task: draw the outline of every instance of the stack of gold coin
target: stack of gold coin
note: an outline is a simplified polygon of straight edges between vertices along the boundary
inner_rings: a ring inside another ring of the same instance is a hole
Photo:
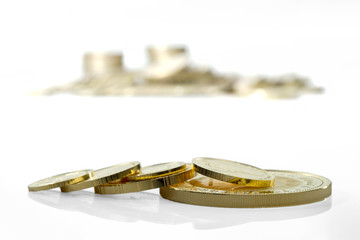
[[[111,182],[124,177],[138,173],[140,170],[140,162],[129,162],[112,166],[94,171],[92,170],[84,170],[71,172],[57,175],[47,178],[38,181],[33,183],[28,186],[29,191],[36,191],[47,190],[55,188],[60,187],[62,192],[67,192],[85,189],[86,188],[93,187]]]
[[[160,195],[166,199],[178,202],[197,205],[219,207],[236,207],[240,208],[289,206],[310,203],[323,200],[331,195],[331,181],[324,177],[312,174],[299,172],[275,170],[266,170],[242,163],[227,160],[211,158],[194,158],[191,164],[183,162],[170,162],[141,167],[139,162],[128,162],[96,170],[83,170],[66,173],[43,179],[33,183],[28,186],[29,191],[41,191],[59,187],[62,192],[71,192],[93,187],[96,194],[122,194],[160,188]]]
[[[160,193],[163,198],[183,203],[206,206],[247,208],[256,207],[273,207],[297,205],[310,203],[323,200],[331,195],[331,181],[324,177],[313,174],[289,171],[271,170],[263,170],[249,165],[227,160],[208,158],[194,158],[193,162],[195,170],[198,173],[196,177],[179,184],[161,188]]]
[[[181,183],[194,177],[194,170],[191,164],[187,164],[183,162],[170,162],[143,167],[142,169],[139,162],[129,162],[108,167],[93,171],[91,170],[85,170],[61,174],[55,176],[40,180],[28,186],[29,191],[35,191],[48,190],[59,186],[62,192],[71,192],[93,187],[96,193],[103,194],[116,194],[142,191]]]
[[[135,192],[147,190],[161,187],[168,186],[183,182],[194,177],[194,171],[191,165],[183,162],[172,162],[168,163],[165,163],[144,167],[139,174],[127,177],[114,182],[99,186],[95,187],[95,193],[102,194],[114,194]]]

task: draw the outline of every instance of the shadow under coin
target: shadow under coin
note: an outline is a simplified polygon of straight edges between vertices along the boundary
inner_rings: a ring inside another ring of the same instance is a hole
[[[28,195],[31,199],[42,204],[59,209],[71,211],[78,211],[90,215],[110,220],[125,222],[135,222],[140,220],[155,223],[177,225],[175,224],[192,223],[195,229],[209,229],[220,228],[238,225],[250,222],[263,221],[275,221],[309,217],[328,211],[331,207],[331,197],[323,201],[311,204],[290,207],[270,208],[256,208],[252,209],[207,207],[191,205],[174,202],[161,198],[159,194],[143,192],[113,195],[98,195],[91,192],[84,191],[80,191],[68,193],[62,193],[58,191],[51,190],[44,192],[29,192]]]

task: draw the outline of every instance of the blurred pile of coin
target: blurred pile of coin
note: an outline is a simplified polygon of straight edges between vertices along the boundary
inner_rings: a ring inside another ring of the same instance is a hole
[[[201,67],[191,64],[186,47],[180,46],[152,46],[147,49],[149,61],[148,65],[143,69],[136,71],[124,69],[123,64],[123,57],[121,53],[87,53],[84,57],[84,76],[80,80],[61,86],[55,87],[42,91],[41,94],[49,95],[63,93],[69,93],[81,95],[120,95],[130,96],[165,95],[169,96],[196,95],[235,95],[245,97],[254,95],[272,99],[281,98],[293,98],[305,93],[320,93],[323,89],[312,86],[311,82],[306,78],[294,75],[286,75],[275,77],[266,77],[262,76],[250,77],[242,77],[217,73],[210,68],[206,67]]]
[[[242,163],[227,160],[211,158],[194,158],[191,164],[183,162],[171,162],[142,167],[139,162],[127,162],[93,171],[90,169],[66,173],[43,179],[33,183],[28,186],[29,191],[39,191],[60,188],[62,192],[71,192],[93,187],[96,194],[120,194],[143,191],[160,187],[160,195],[166,199],[178,202],[197,205],[217,207],[251,208],[256,207],[273,207],[288,206],[312,203],[323,200],[331,195],[331,181],[324,177],[309,173],[275,170],[266,170]]]

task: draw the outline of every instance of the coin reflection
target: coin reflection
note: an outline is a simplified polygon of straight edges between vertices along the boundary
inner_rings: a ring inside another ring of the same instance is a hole
[[[275,208],[241,209],[233,209],[197,206],[173,202],[161,198],[159,194],[152,192],[143,192],[115,195],[96,195],[91,192],[85,191],[81,191],[69,193],[63,193],[53,190],[45,192],[28,192],[29,198],[39,203],[58,209],[70,211],[78,211],[95,217],[122,222],[132,222],[143,221],[161,224],[174,225],[186,223],[191,223],[195,229],[208,229],[221,228],[259,221],[277,221],[308,217],[323,213],[331,209],[331,197],[321,202],[305,205],[291,207]]]

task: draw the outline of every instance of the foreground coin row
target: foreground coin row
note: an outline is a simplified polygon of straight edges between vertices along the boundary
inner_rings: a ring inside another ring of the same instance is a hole
[[[132,162],[124,163],[93,171],[89,170],[84,170],[66,173],[40,180],[28,186],[29,191],[40,191],[59,187],[63,193],[94,187],[95,194],[118,194],[142,191],[156,188],[160,188],[160,195],[164,198],[178,202],[203,206],[249,208],[254,207],[273,207],[297,205],[310,203],[323,200],[331,195],[331,181],[324,177],[313,174],[289,171],[271,170],[265,170],[249,165],[232,161],[210,158],[194,158],[191,165],[183,162],[174,162],[164,163],[148,166],[142,168],[139,162]]]

